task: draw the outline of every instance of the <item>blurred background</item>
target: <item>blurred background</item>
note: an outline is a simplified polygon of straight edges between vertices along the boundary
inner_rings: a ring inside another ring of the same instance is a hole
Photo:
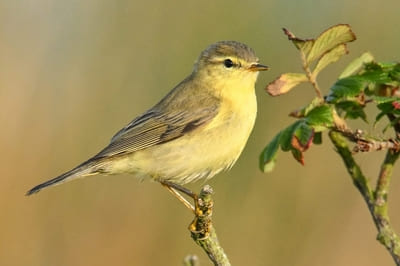
[[[269,72],[261,73],[257,86],[259,109],[256,126],[241,157],[231,171],[220,175],[208,182],[215,190],[214,223],[221,242],[233,265],[366,265],[393,265],[391,257],[376,240],[376,230],[365,205],[329,141],[308,151],[304,167],[293,160],[290,154],[280,152],[275,172],[263,175],[258,168],[258,155],[277,132],[291,123],[288,113],[309,101],[315,94],[309,86],[303,86],[283,97],[272,98],[265,93],[264,87],[281,73],[301,71],[298,52],[283,34],[281,28],[286,27],[300,37],[311,38],[330,26],[340,23],[349,23],[358,37],[357,41],[349,45],[350,54],[321,73],[319,81],[326,92],[340,72],[352,59],[369,50],[381,61],[399,60],[400,35],[398,27],[400,2],[395,0],[389,1],[284,1],[130,1],[126,0],[66,1],[1,0],[0,5],[0,156],[0,265],[180,265],[187,254],[198,254],[203,265],[211,264],[191,239],[187,227],[193,218],[190,212],[157,183],[140,181],[131,176],[99,176],[80,180],[49,189],[28,198],[23,194],[33,186],[68,170],[96,153],[107,144],[113,134],[137,115],[153,105],[188,74],[201,50],[217,40],[235,40],[243,42],[254,48],[263,63],[271,67]],[[390,194],[390,213],[393,225],[400,233],[400,182],[398,166],[394,173]],[[374,184],[384,152],[356,155],[357,159]],[[353,127],[361,127],[369,132],[379,134],[371,124],[354,123]],[[203,184],[197,183],[189,187],[198,191]]]

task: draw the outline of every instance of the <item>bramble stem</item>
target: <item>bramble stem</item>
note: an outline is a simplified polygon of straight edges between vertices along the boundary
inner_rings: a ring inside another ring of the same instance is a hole
[[[394,260],[398,266],[400,265],[400,239],[391,226],[388,214],[388,194],[393,167],[394,164],[399,157],[400,153],[392,150],[388,150],[384,161],[381,167],[381,170],[377,182],[375,192],[375,198],[374,205],[370,207],[371,214],[373,214],[374,221],[379,233],[378,234],[377,238],[388,250],[392,256]]]
[[[363,174],[360,168],[354,159],[346,141],[346,139],[340,132],[330,131],[329,134],[330,138],[336,149],[336,150],[343,160],[350,175],[355,185],[358,189],[366,202],[378,232],[377,238],[380,243],[385,246],[393,258],[397,266],[400,266],[400,239],[391,226],[388,214],[388,193],[393,167],[394,164],[399,157],[400,153],[392,150],[388,150],[379,174],[376,187],[373,192],[367,179]]]

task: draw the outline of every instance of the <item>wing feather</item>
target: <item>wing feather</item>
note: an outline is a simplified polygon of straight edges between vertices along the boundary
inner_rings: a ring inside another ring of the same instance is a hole
[[[95,159],[117,155],[127,154],[153,146],[161,144],[183,136],[188,133],[194,131],[214,118],[218,112],[219,105],[214,102],[213,104],[203,107],[198,107],[193,110],[183,110],[165,113],[152,109],[135,119],[125,127],[115,134],[109,145],[94,157]]]

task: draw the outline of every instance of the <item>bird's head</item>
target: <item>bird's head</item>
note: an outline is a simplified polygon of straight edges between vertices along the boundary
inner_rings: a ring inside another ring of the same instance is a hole
[[[259,60],[252,49],[246,45],[235,41],[220,41],[209,46],[201,53],[195,65],[194,74],[212,83],[218,83],[223,82],[228,84],[231,83],[244,86],[249,85],[253,87],[258,75],[259,71],[264,71],[269,69],[268,67],[259,63]]]

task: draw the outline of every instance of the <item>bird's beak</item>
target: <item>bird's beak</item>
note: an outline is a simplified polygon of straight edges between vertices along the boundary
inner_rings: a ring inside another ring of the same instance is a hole
[[[254,63],[247,69],[250,71],[264,71],[269,70],[269,67],[258,63]]]

